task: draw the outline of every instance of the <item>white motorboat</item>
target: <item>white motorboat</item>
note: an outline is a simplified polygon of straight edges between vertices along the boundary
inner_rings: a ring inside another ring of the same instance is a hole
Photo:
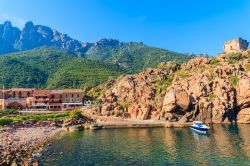
[[[202,121],[194,121],[192,125],[190,127],[191,129],[197,132],[202,133],[207,133],[207,132],[210,128],[210,127],[205,125]]]

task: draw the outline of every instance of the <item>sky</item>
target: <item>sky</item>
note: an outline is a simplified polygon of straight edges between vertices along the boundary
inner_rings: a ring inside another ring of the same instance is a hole
[[[65,33],[74,38],[84,42],[94,42],[102,38],[112,38],[126,42],[133,41],[142,42],[148,45],[162,48],[183,53],[190,53],[215,55],[223,51],[223,42],[239,37],[250,40],[250,0],[0,0],[0,23],[6,20],[10,20],[14,26],[22,28],[27,21],[33,21],[34,24],[45,25],[56,29],[62,33]]]

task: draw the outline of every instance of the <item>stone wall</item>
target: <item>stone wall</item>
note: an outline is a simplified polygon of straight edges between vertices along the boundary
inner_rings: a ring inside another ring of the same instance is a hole
[[[247,50],[248,49],[248,45],[249,45],[248,41],[241,38],[236,38],[238,39],[231,40],[225,43],[224,46],[224,52],[227,53],[231,53],[241,51]]]

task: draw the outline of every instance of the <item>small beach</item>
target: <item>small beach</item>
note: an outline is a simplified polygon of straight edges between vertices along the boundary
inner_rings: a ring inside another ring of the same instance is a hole
[[[39,163],[36,162],[36,157],[38,157],[43,149],[43,146],[47,144],[62,133],[63,131],[62,129],[57,127],[51,126],[43,127],[45,126],[32,126],[34,127],[6,128],[6,127],[1,129],[0,136],[0,165],[8,164],[6,165],[15,164],[31,164],[35,165]]]

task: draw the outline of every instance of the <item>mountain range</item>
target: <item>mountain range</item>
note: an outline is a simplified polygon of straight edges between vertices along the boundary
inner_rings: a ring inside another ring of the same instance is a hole
[[[0,25],[0,50],[1,58],[0,65],[4,74],[5,84],[10,87],[16,86],[23,87],[31,87],[36,86],[46,88],[57,88],[78,87],[82,85],[95,86],[95,85],[104,81],[111,77],[123,74],[135,73],[139,72],[148,67],[154,67],[161,62],[169,61],[184,62],[192,58],[192,56],[146,45],[141,42],[121,42],[115,39],[110,39],[104,38],[94,43],[84,42],[71,38],[67,34],[63,34],[47,26],[39,25],[35,25],[30,21],[26,23],[22,30],[21,28],[13,27],[10,21],[7,21]],[[87,77],[82,77],[87,73],[92,73]],[[104,75],[101,76],[102,71],[100,70],[107,71]],[[69,80],[61,81],[66,78]]]

